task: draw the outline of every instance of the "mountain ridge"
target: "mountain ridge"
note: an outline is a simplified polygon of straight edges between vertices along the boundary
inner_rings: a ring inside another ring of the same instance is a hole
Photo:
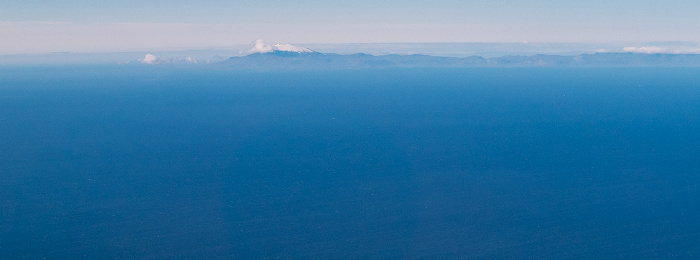
[[[552,55],[540,54],[528,56],[511,55],[489,58],[484,58],[480,56],[456,57],[447,57],[418,54],[406,55],[391,54],[385,55],[373,55],[362,53],[358,53],[346,55],[341,54],[314,52],[296,52],[275,50],[267,53],[253,53],[245,56],[231,57],[215,64],[224,67],[246,69],[261,69],[265,68],[282,69],[324,68],[328,69],[339,68],[399,68],[422,67],[428,68],[451,67],[561,67],[628,66],[633,67],[656,66],[683,67],[700,67],[700,54],[652,54],[630,53],[598,53],[567,56],[568,55]]]

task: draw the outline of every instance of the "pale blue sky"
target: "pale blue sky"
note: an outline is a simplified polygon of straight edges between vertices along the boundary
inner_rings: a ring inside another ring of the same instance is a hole
[[[24,0],[20,1],[0,1],[0,48],[5,53],[15,53],[53,51],[113,51],[197,48],[209,48],[248,43],[261,37],[271,42],[298,43],[453,42],[602,42],[700,41],[700,0],[668,0],[664,1],[644,0],[590,0],[586,1],[522,0],[431,1],[359,0],[218,1],[214,0],[188,1],[173,0],[169,1],[104,0],[82,1],[71,0],[51,1]]]

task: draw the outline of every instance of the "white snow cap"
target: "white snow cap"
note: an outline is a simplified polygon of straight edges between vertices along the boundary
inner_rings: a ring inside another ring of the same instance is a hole
[[[280,51],[297,52],[301,53],[306,52],[314,52],[309,49],[292,45],[290,44],[277,44],[272,47],[276,50]]]
[[[261,39],[255,41],[255,45],[252,49],[248,50],[248,53],[267,53],[275,51],[296,52],[298,53],[313,52],[312,50],[305,48],[296,46],[289,44],[277,44],[273,45],[267,44]]]

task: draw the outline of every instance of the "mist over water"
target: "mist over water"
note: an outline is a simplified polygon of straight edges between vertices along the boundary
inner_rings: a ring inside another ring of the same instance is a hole
[[[700,68],[501,68],[245,71],[144,67],[140,66],[54,67],[2,68],[0,77],[0,259],[31,258],[337,258],[516,258],[642,258],[691,257],[700,254],[699,172],[700,168]]]

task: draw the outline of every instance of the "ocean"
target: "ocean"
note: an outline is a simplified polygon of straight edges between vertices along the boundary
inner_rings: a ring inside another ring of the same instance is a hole
[[[536,258],[696,258],[700,256],[700,119],[700,68],[475,68],[246,71],[199,67],[133,65],[0,67],[0,259],[316,259],[339,258],[361,259]]]

